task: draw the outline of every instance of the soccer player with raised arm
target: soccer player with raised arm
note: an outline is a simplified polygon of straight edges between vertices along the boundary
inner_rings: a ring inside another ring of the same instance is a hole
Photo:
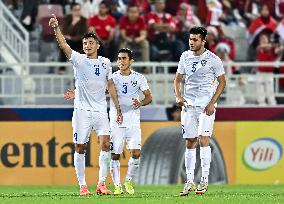
[[[208,188],[208,180],[211,158],[211,149],[209,145],[210,137],[212,134],[215,117],[215,109],[216,103],[223,91],[226,84],[223,65],[219,57],[203,47],[206,42],[207,30],[202,27],[193,27],[190,31],[189,42],[190,50],[186,51],[181,55],[174,83],[174,87],[176,96],[176,102],[182,106],[181,124],[182,126],[182,134],[186,141],[185,164],[187,179],[183,191],[179,193],[182,196],[188,195],[190,191],[194,191],[198,194],[204,194]],[[199,138],[202,174],[200,183],[196,189],[194,182],[194,174],[196,159],[196,147]],[[185,75],[184,86],[184,92],[182,97],[181,90],[181,85],[183,82],[183,75]]]
[[[85,34],[82,41],[83,45],[83,49],[85,54],[81,54],[72,50],[66,42],[59,28],[55,14],[50,19],[49,24],[54,30],[59,46],[73,65],[75,80],[75,93],[74,110],[72,119],[73,135],[73,141],[75,145],[74,162],[76,172],[80,188],[80,195],[87,195],[91,194],[88,189],[85,178],[85,160],[86,144],[89,140],[91,131],[94,130],[99,137],[101,150],[99,158],[99,181],[96,190],[97,194],[111,194],[104,183],[107,176],[110,157],[110,127],[107,113],[106,88],[107,87],[110,94],[115,105],[115,109],[117,114],[117,122],[122,124],[122,115],[118,100],[117,93],[112,78],[112,70],[110,60],[106,58],[97,55],[97,51],[99,48],[99,41],[95,33],[89,33]]]
[[[115,105],[112,100],[110,104],[110,119],[111,135],[112,157],[110,164],[110,170],[115,187],[114,194],[118,195],[123,193],[122,187],[120,183],[120,154],[123,152],[124,142],[126,142],[126,146],[131,152],[131,156],[128,162],[128,169],[124,184],[123,184],[127,193],[134,194],[134,189],[132,183],[133,176],[136,174],[139,167],[139,163],[141,147],[140,109],[140,107],[148,105],[152,100],[152,95],[145,77],[141,74],[132,70],[131,66],[134,61],[132,51],[127,48],[121,48],[118,53],[117,63],[119,68],[117,72],[113,73],[113,80],[116,87],[119,100],[124,120],[121,125],[115,122],[117,115],[115,109]],[[139,100],[139,92],[142,92],[144,96],[143,100]]]

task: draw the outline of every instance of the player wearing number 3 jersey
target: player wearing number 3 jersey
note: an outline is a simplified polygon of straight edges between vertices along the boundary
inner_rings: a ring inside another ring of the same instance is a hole
[[[116,87],[119,100],[124,120],[121,124],[116,123],[117,113],[115,109],[115,104],[111,100],[110,107],[110,119],[111,135],[112,157],[110,164],[111,173],[115,187],[114,194],[117,195],[122,194],[123,191],[120,182],[120,163],[119,161],[120,155],[123,151],[124,144],[126,141],[126,146],[131,152],[131,157],[128,162],[128,169],[124,184],[125,189],[127,193],[132,194],[134,193],[134,189],[132,183],[133,176],[136,174],[139,166],[140,153],[141,147],[140,111],[140,107],[147,105],[152,101],[152,96],[146,79],[143,75],[132,70],[131,66],[134,61],[133,58],[133,54],[131,50],[127,48],[121,48],[118,53],[118,57],[117,61],[119,70],[113,74],[113,80]],[[139,96],[139,92],[143,92],[144,99],[140,101]]]

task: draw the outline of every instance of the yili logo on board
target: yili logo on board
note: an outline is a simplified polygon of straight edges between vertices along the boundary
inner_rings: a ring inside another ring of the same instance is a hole
[[[278,163],[282,156],[283,150],[281,145],[279,142],[272,138],[261,138],[251,142],[245,149],[243,153],[243,161],[246,167],[253,170],[260,171],[266,170],[271,168]]]

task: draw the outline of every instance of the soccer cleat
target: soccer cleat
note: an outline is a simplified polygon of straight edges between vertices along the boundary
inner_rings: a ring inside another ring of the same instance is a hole
[[[134,192],[135,192],[131,181],[125,181],[124,184],[125,189],[128,194],[134,194]]]
[[[186,196],[191,192],[196,190],[196,187],[194,183],[189,182],[185,183],[185,185],[183,191],[180,192],[180,196]]]
[[[112,194],[110,190],[108,190],[105,184],[106,183],[99,183],[97,186],[96,193],[99,195],[108,195]]]
[[[208,183],[202,182],[198,185],[198,186],[196,190],[196,194],[200,194],[200,195],[205,193],[208,189]]]
[[[87,186],[86,185],[82,185],[80,188],[80,196],[86,196],[91,195],[90,191],[89,191]]]
[[[115,195],[119,195],[123,194],[123,191],[122,186],[119,186],[115,187],[113,194]]]

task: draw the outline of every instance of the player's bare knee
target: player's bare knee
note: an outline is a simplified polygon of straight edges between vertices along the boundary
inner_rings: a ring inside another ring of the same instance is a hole
[[[134,149],[136,150],[132,150],[132,156],[135,160],[136,159],[140,158],[141,152],[139,149]]]
[[[187,138],[186,141],[186,146],[188,149],[192,149],[196,148],[197,144],[197,138]]]
[[[85,154],[86,150],[86,145],[84,144],[75,144],[75,151],[80,154]]]
[[[200,136],[199,138],[199,142],[201,147],[205,147],[209,146],[210,141],[210,137],[208,136]]]
[[[120,158],[120,154],[111,154],[111,159],[114,160],[119,160]]]

